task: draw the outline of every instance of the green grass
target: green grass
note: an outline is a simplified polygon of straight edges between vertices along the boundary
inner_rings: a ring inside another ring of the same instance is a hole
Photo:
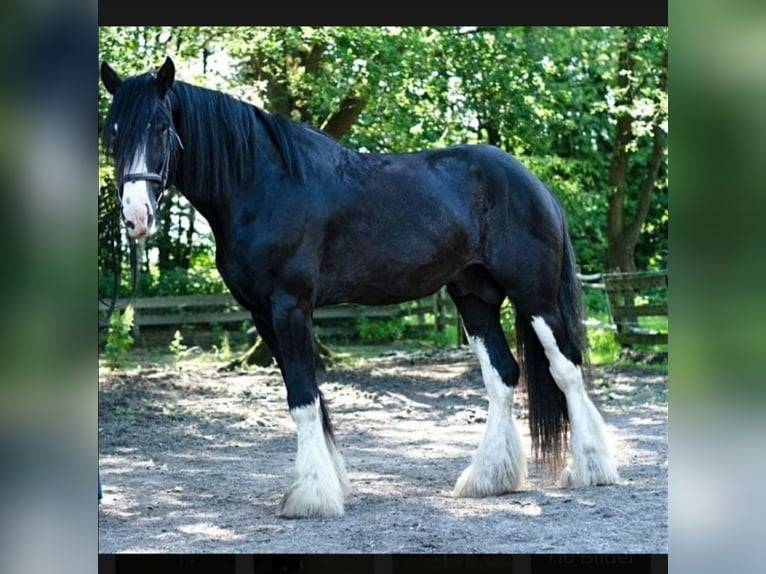
[[[119,366],[110,365],[108,356],[102,351],[99,358],[99,369],[115,368],[129,370],[151,367],[175,367],[180,366],[184,368],[220,366],[245,352],[251,344],[249,337],[233,337],[233,343],[226,336],[226,344],[222,344],[223,338],[221,332],[196,341],[191,336],[187,348],[180,348],[186,345],[186,335],[183,345],[173,345],[173,334],[167,333],[160,336],[139,337],[135,345],[125,353]],[[454,348],[457,340],[457,326],[450,321],[442,334],[438,335],[434,332],[421,334],[416,340],[405,334],[402,338],[389,342],[372,342],[360,343],[320,337],[323,343],[329,347],[341,364],[354,365],[371,358],[375,358],[398,351],[408,353],[439,348]],[[625,359],[620,356],[622,349],[613,330],[589,327],[587,331],[590,346],[589,351],[591,365],[598,366],[625,363]],[[661,331],[667,328],[667,319],[660,317],[642,318],[641,327]],[[607,313],[589,313],[588,317],[605,324],[610,323]],[[636,350],[647,352],[667,352],[666,346],[646,346]]]
[[[640,328],[661,332],[668,332],[668,318],[661,316],[650,316],[646,317],[638,317],[638,323]]]

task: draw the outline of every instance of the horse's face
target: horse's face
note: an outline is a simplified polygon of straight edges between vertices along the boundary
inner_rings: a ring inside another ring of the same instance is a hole
[[[115,161],[115,178],[117,183],[122,215],[130,236],[134,238],[148,237],[156,231],[157,210],[169,183],[171,164],[180,145],[180,141],[174,127],[171,109],[167,95],[174,79],[174,65],[168,57],[156,75],[145,74],[122,81],[114,70],[105,62],[101,65],[101,78],[107,90],[114,96],[104,128],[104,144]]]

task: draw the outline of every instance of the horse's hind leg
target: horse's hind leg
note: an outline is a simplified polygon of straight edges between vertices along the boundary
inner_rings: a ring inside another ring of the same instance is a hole
[[[561,474],[561,486],[574,487],[616,483],[619,478],[615,462],[608,441],[607,431],[603,418],[589,397],[585,389],[582,370],[580,364],[580,353],[569,345],[564,335],[561,321],[557,315],[532,315],[531,324],[542,346],[549,363],[550,372],[556,384],[565,395],[570,428],[571,461]]]
[[[526,476],[526,460],[520,435],[513,416],[513,390],[519,378],[519,366],[511,354],[504,336],[499,317],[500,304],[486,302],[472,294],[460,294],[453,284],[448,289],[463,319],[470,344],[479,361],[484,382],[489,398],[488,416],[484,434],[469,466],[463,471],[453,490],[453,497],[481,497],[514,491],[520,487]]]

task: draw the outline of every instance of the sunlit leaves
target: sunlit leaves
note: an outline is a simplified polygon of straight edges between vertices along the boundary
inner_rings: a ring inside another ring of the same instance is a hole
[[[173,56],[185,79],[234,94],[267,109],[325,128],[344,103],[355,97],[365,104],[349,129],[341,135],[343,144],[362,151],[403,152],[469,142],[492,142],[517,156],[560,196],[570,217],[576,249],[583,268],[601,270],[605,262],[609,159],[614,149],[616,119],[625,113],[632,117],[628,189],[639,187],[651,150],[654,125],[668,132],[668,90],[661,85],[659,60],[667,46],[667,28],[565,27],[289,27],[182,27],[100,28],[99,57],[116,63],[123,74],[141,71],[160,64],[165,55]],[[642,262],[657,262],[651,251],[666,251],[667,209],[667,161],[665,157],[637,257]],[[632,70],[620,72],[618,50],[627,33],[634,43]],[[99,115],[103,118],[109,98],[99,87]],[[625,99],[626,88],[619,85],[620,76],[628,79],[633,98]],[[628,197],[628,210],[636,203]]]

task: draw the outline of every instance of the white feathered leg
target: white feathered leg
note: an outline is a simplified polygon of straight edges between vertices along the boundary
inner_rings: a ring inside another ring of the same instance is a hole
[[[556,342],[551,328],[541,317],[535,316],[531,322],[550,363],[550,372],[557,385],[565,395],[570,427],[571,461],[562,473],[560,481],[561,485],[567,487],[614,484],[619,480],[616,464],[609,445],[606,426],[601,415],[585,392],[581,367],[575,365],[563,355]]]
[[[462,473],[453,490],[453,497],[482,497],[501,494],[517,490],[526,478],[526,459],[520,435],[513,416],[513,388],[504,384],[497,370],[492,366],[486,346],[481,338],[468,336],[469,341],[479,361],[485,386],[488,392],[489,402],[487,421],[484,434],[471,463]]]
[[[341,516],[344,512],[344,488],[349,487],[342,459],[334,446],[326,437],[323,429],[319,397],[312,403],[302,407],[291,409],[291,415],[297,426],[298,445],[295,466],[296,480],[282,499],[277,515],[288,518]]]

